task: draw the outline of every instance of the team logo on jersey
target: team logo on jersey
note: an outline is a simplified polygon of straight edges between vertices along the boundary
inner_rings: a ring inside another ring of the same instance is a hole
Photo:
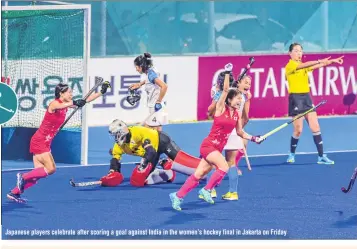
[[[221,144],[219,143],[221,142],[216,139],[211,142],[214,144],[218,144],[216,145]]]

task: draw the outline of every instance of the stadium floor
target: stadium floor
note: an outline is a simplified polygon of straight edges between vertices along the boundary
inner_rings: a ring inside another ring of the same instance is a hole
[[[271,137],[261,145],[250,145],[248,152],[251,156],[252,172],[247,171],[244,160],[240,161],[244,176],[239,178],[239,201],[228,202],[217,198],[214,206],[197,198],[197,192],[204,182],[187,196],[180,212],[172,210],[168,194],[179,189],[187,177],[178,174],[174,183],[149,186],[140,189],[129,186],[129,178],[134,164],[123,165],[123,172],[126,177],[123,184],[114,188],[95,187],[75,188],[70,186],[69,179],[73,178],[78,181],[91,181],[96,180],[107,173],[109,166],[81,166],[59,167],[55,174],[28,190],[23,197],[29,200],[27,204],[12,203],[6,200],[6,193],[14,186],[18,167],[10,162],[6,162],[6,169],[2,168],[2,231],[3,239],[185,239],[356,239],[357,218],[356,205],[356,189],[348,194],[341,193],[340,187],[347,185],[356,163],[357,151],[352,151],[355,147],[357,121],[356,117],[343,119],[343,129],[334,129],[337,124],[341,125],[341,118],[321,119],[325,147],[326,151],[340,151],[328,153],[336,163],[332,166],[318,165],[311,134],[306,128],[297,149],[305,153],[297,156],[295,165],[289,165],[285,163],[288,146],[291,129],[287,128]],[[166,130],[186,152],[196,155],[202,138],[208,133],[210,123],[171,125]],[[106,128],[91,128],[89,142],[90,164],[108,164],[108,149],[111,145],[109,138],[100,135]],[[264,133],[284,122],[280,119],[271,122],[258,120],[251,123],[249,129],[255,134]],[[218,197],[226,192],[228,184],[227,177],[217,189]],[[26,235],[14,235],[15,231]],[[101,147],[94,148],[94,142]],[[24,168],[32,166],[22,164]],[[133,159],[128,157],[127,162]],[[191,125],[190,129],[184,128]]]

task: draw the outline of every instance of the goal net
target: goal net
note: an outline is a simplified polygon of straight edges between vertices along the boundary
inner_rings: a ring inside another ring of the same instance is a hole
[[[90,5],[75,5],[43,6],[14,6],[2,8],[2,63],[1,74],[2,78],[6,78],[17,95],[19,102],[18,111],[14,118],[2,126],[2,134],[3,160],[31,160],[32,156],[29,153],[30,138],[39,127],[45,114],[48,105],[54,98],[55,86],[59,83],[66,83],[72,88],[74,100],[88,93],[88,85],[87,68],[89,56],[90,32]],[[54,140],[52,146],[52,153],[58,163],[87,164],[87,128],[85,116],[85,108],[78,110]],[[74,111],[70,109],[67,115]]]

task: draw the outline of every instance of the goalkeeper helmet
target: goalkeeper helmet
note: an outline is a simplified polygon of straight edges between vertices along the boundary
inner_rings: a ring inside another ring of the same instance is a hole
[[[125,141],[128,134],[129,134],[129,130],[126,124],[122,121],[118,119],[115,119],[109,126],[109,132],[110,136],[112,136],[116,142],[117,144],[121,146]]]

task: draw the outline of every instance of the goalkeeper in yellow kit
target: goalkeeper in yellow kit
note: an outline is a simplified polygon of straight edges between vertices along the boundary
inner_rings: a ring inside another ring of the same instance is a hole
[[[165,182],[172,182],[175,177],[175,172],[179,172],[188,175],[192,174],[199,163],[200,159],[192,156],[182,151],[177,145],[166,133],[141,126],[134,126],[128,127],[123,121],[116,119],[109,126],[109,134],[114,137],[115,143],[110,152],[112,158],[110,162],[110,169],[108,176],[114,173],[122,177],[121,172],[121,163],[120,161],[123,154],[135,155],[142,158],[140,163],[136,165],[130,178],[130,183],[134,186],[140,187],[149,184],[153,184]],[[156,168],[161,154],[166,154],[169,159],[167,162],[162,164],[163,169]]]

